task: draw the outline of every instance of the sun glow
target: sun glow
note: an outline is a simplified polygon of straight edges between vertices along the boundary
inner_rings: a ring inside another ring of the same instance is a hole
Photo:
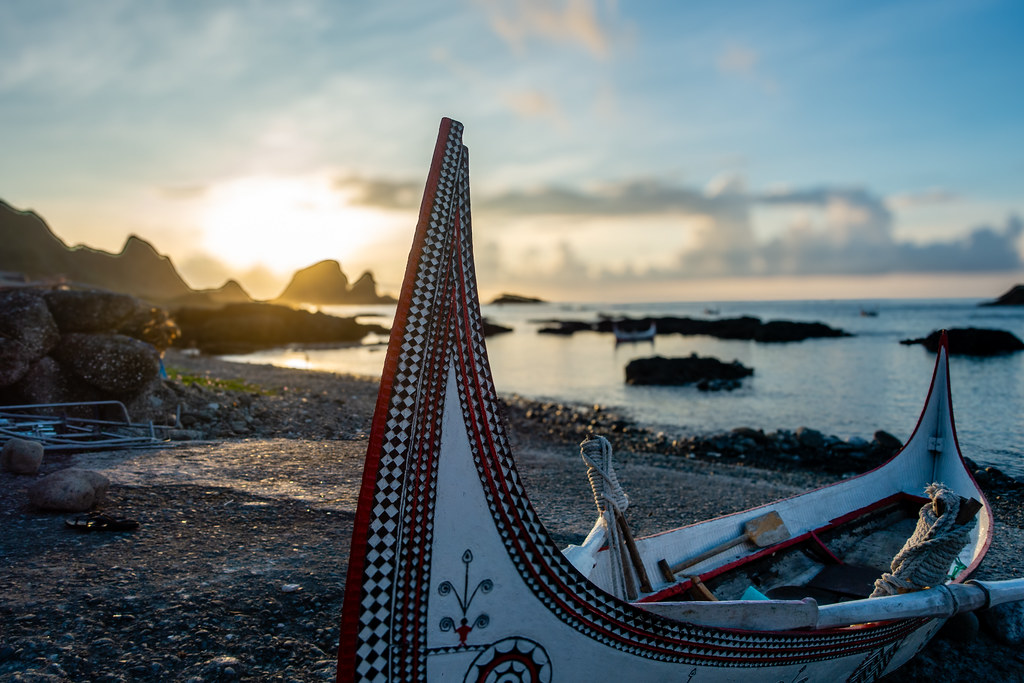
[[[246,268],[260,264],[280,272],[295,270],[325,259],[335,259],[344,263],[395,224],[395,217],[373,209],[351,205],[347,194],[336,186],[329,175],[287,177],[262,176],[240,178],[216,185],[207,192],[200,220],[203,236],[203,248],[225,263],[238,268]]]

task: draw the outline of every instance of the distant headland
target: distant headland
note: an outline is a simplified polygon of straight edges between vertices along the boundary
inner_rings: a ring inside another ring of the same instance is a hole
[[[70,247],[54,233],[42,217],[32,211],[19,211],[0,199],[0,265],[0,275],[104,289],[132,295],[168,308],[189,307],[216,307],[236,303],[253,303],[253,299],[237,281],[230,280],[216,289],[194,289],[186,283],[168,257],[159,253],[153,245],[137,236],[129,236],[120,252],[116,254],[84,246]],[[325,305],[393,303],[394,297],[379,293],[372,273],[366,272],[351,284],[336,260],[325,260],[296,272],[291,281],[273,303],[292,305],[302,304]]]

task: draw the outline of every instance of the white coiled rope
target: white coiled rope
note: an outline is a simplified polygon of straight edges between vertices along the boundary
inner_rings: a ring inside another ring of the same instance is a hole
[[[877,580],[871,597],[892,595],[944,584],[953,561],[960,553],[967,543],[975,522],[959,525],[955,523],[961,504],[960,497],[943,484],[933,483],[926,488],[925,493],[933,500],[921,508],[915,531],[892,561],[890,573],[885,573]],[[935,513],[936,501],[943,512],[940,516]]]
[[[581,456],[588,468],[587,475],[599,514],[603,520],[611,560],[610,564],[613,581],[619,597],[623,598],[636,599],[636,584],[626,558],[627,551],[616,517],[628,509],[629,501],[615,474],[611,443],[606,438],[599,436],[592,436],[580,444]]]

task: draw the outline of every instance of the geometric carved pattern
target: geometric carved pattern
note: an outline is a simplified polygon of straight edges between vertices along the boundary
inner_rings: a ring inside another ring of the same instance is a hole
[[[472,249],[468,151],[462,144],[462,124],[445,118],[442,124],[425,190],[417,230],[393,326],[373,424],[353,536],[338,656],[338,680],[425,681],[429,653],[426,640],[432,541],[441,428],[449,368],[454,367],[461,411],[479,481],[465,484],[481,486],[495,528],[522,583],[553,616],[590,640],[644,659],[700,666],[754,668],[784,664],[802,664],[861,653],[881,655],[927,621],[905,620],[852,629],[811,632],[757,632],[703,627],[666,620],[634,607],[598,589],[571,566],[548,535],[532,507],[515,467],[486,354]],[[474,671],[492,673],[505,666],[550,678],[551,665],[543,646],[528,638],[513,638],[490,645],[490,658],[479,656]]]

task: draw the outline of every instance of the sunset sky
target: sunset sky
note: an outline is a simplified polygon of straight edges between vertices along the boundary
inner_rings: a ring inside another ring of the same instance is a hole
[[[117,252],[132,233],[169,255],[192,287],[213,287],[233,276],[258,298],[278,295],[292,271],[326,258],[338,259],[351,279],[370,268],[385,291],[398,290],[439,120],[446,115],[464,122],[471,158],[475,239],[481,288],[573,300],[637,300],[919,296],[995,296],[1024,278],[1024,40],[1024,2],[986,0],[901,2],[605,2],[597,0],[254,1],[5,0],[0,9],[0,200],[39,213],[63,241]]]

